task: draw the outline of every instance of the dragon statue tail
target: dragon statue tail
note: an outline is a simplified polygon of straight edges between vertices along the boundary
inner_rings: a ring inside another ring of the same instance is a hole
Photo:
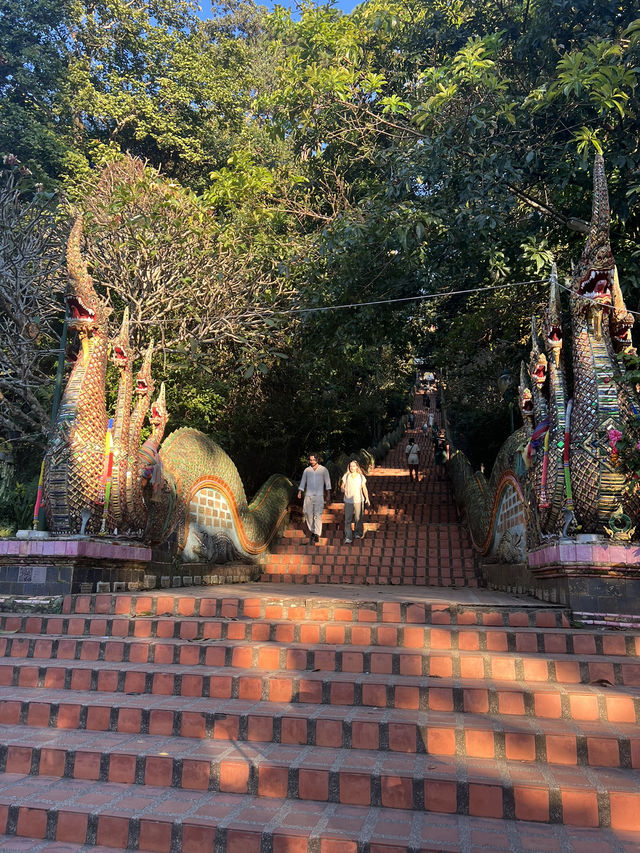
[[[164,441],[159,454],[163,484],[161,500],[149,501],[149,522],[146,534],[150,541],[163,541],[173,529],[177,534],[177,545],[185,561],[206,561],[221,562],[231,559],[255,560],[265,551],[284,523],[295,488],[289,479],[281,475],[272,475],[249,504],[238,472],[233,462],[222,448],[205,435],[191,428],[180,428]]]

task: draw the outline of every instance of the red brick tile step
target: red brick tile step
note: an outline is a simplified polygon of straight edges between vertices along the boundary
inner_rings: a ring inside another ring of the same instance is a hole
[[[638,703],[619,701],[609,704],[612,720],[578,720],[560,717],[561,707],[557,706],[558,717],[527,715],[523,704],[503,699],[498,704],[499,713],[487,714],[464,712],[453,715],[449,712],[355,706],[333,706],[256,702],[231,699],[218,701],[213,712],[210,698],[175,698],[156,695],[113,697],[89,693],[67,694],[63,691],[42,691],[9,687],[0,707],[0,730],[3,734],[0,762],[9,743],[29,747],[31,735],[21,733],[21,726],[45,728],[50,736],[72,729],[81,732],[118,732],[122,734],[184,737],[239,742],[278,743],[322,747],[378,750],[411,754],[454,755],[480,759],[517,758],[559,764],[640,768],[640,733],[637,725]],[[2,726],[14,727],[9,735]]]
[[[640,690],[637,673],[640,634],[572,628],[566,609],[476,588],[440,589],[340,586],[333,588],[257,585],[180,592],[68,597],[62,615],[2,614],[0,669],[0,833],[29,850],[72,853],[98,845],[166,853],[422,853],[429,851],[561,851],[640,850]]]
[[[350,544],[344,543],[343,504],[337,501],[325,507],[322,536],[318,544],[311,544],[300,511],[292,513],[291,525],[264,563],[262,580],[270,582],[341,584],[425,585],[448,587],[476,587],[480,585],[480,577],[468,532],[458,517],[449,481],[438,479],[431,437],[423,435],[421,427],[431,411],[439,425],[441,413],[420,406],[417,397],[414,410],[415,425],[387,455],[383,466],[375,468],[366,478],[373,509],[365,515],[365,537]],[[409,479],[404,450],[409,436],[421,445],[421,470],[419,483]]]
[[[21,640],[0,641],[0,684],[23,683],[22,678],[33,678],[35,669],[42,672],[43,679],[61,678],[65,667],[73,665],[77,690],[82,679],[97,680],[95,687],[100,690],[100,675],[93,676],[90,669],[80,676],[80,663],[131,664],[153,664],[155,673],[158,665],[186,665],[192,668],[189,674],[207,677],[210,667],[224,667],[241,671],[260,670],[287,672],[326,672],[381,675],[398,675],[490,681],[518,680],[528,682],[554,682],[568,684],[640,685],[640,659],[597,655],[582,661],[571,655],[526,653],[493,652],[478,646],[477,636],[468,631],[458,638],[443,630],[437,634],[431,646],[396,649],[379,646],[362,646],[327,644],[314,648],[298,643],[228,641],[192,642],[187,646],[178,638],[155,640],[85,640],[73,638],[40,640],[29,635]],[[451,639],[474,646],[477,651],[451,649]],[[101,681],[113,684],[113,678],[104,674]],[[181,692],[176,679],[172,692]],[[128,689],[124,684],[111,689]],[[418,629],[417,638],[426,633]],[[104,673],[109,670],[106,666],[99,669]],[[317,639],[306,642],[323,643]]]
[[[634,818],[625,799],[613,804],[610,829],[542,824],[525,819],[494,819],[505,807],[496,795],[472,791],[467,806],[468,816],[446,814],[448,792],[434,791],[434,805],[441,803],[446,811],[427,814],[390,808],[283,799],[279,796],[247,796],[231,791],[215,794],[150,786],[134,790],[129,785],[7,774],[0,789],[0,832],[5,825],[10,845],[14,835],[67,843],[64,852],[84,850],[83,844],[118,845],[116,849],[190,853],[221,850],[227,853],[309,853],[426,853],[438,851],[563,851],[636,851],[639,839]],[[589,815],[595,808],[581,791],[566,803],[572,815]],[[534,815],[539,806],[534,796],[523,797],[520,809]],[[399,792],[393,785],[386,792],[393,800]],[[243,780],[230,778],[230,788]],[[20,803],[4,804],[20,796]],[[624,828],[632,820],[634,829]]]
[[[474,797],[491,801],[491,812],[470,812],[488,817],[516,816],[543,821],[557,820],[591,827],[608,823],[616,802],[625,801],[637,811],[640,806],[640,774],[611,767],[594,775],[590,767],[543,762],[544,752],[536,753],[535,735],[514,731],[506,733],[496,758],[473,758],[456,755],[456,734],[453,728],[430,727],[421,753],[397,753],[376,751],[364,723],[354,733],[369,749],[300,746],[307,734],[305,725],[284,731],[282,741],[266,743],[231,741],[172,737],[172,733],[145,736],[103,731],[77,731],[1,726],[0,773],[171,787],[175,789],[235,793],[411,810],[465,813]],[[568,806],[579,793],[590,806],[577,815]],[[476,754],[482,754],[487,738],[478,737],[469,742]],[[538,806],[525,814],[533,800]]]

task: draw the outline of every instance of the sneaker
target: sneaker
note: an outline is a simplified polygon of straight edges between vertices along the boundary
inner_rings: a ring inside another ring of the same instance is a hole
[[[364,530],[362,534],[356,534],[355,538],[358,539],[363,539],[365,534]]]
[[[349,538],[345,538],[344,541],[347,544],[351,544],[353,540]]]

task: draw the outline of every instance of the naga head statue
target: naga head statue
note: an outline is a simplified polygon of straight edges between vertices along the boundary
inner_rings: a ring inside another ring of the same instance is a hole
[[[154,385],[151,372],[151,363],[154,350],[154,344],[151,340],[145,352],[144,358],[136,379],[135,393],[139,395],[151,395],[154,390]]]
[[[584,303],[586,315],[597,339],[601,337],[602,311],[611,305],[615,265],[611,248],[609,235],[610,213],[608,191],[603,157],[597,153],[594,163],[592,215],[589,234],[581,257],[573,272],[571,287],[575,297]]]
[[[127,306],[124,311],[123,318],[120,330],[116,338],[112,341],[111,360],[116,367],[123,370],[127,368],[130,360],[129,321],[129,309]]]
[[[530,358],[529,373],[533,385],[539,390],[541,390],[545,382],[547,374],[547,367],[548,365],[546,355],[541,351],[537,331],[537,318],[533,315],[531,320],[532,338],[532,349]]]
[[[610,330],[611,338],[614,348],[617,353],[624,353],[635,354],[631,335],[631,331],[635,321],[633,315],[627,310],[622,293],[619,282],[617,267],[615,267],[613,280],[612,295],[613,308],[610,320]]]
[[[81,336],[90,337],[100,331],[106,333],[107,323],[111,310],[107,303],[99,296],[94,287],[92,277],[89,275],[86,262],[82,254],[80,246],[83,228],[83,221],[81,216],[77,216],[70,233],[67,245],[67,263],[69,279],[65,296],[69,318],[68,323],[69,328],[80,332]]]
[[[557,268],[555,262],[551,269],[549,300],[543,316],[543,326],[546,348],[555,363],[556,368],[560,368],[560,363],[563,343],[562,312],[560,297],[560,289],[557,274]]]
[[[159,430],[163,431],[169,418],[168,410],[166,406],[165,391],[165,384],[162,382],[159,394],[155,401],[151,405],[151,410],[149,419],[154,429],[154,431]]]
[[[529,373],[524,361],[521,361],[520,381],[518,390],[519,394],[518,398],[520,411],[525,425],[533,426],[534,410],[531,388],[529,386]]]

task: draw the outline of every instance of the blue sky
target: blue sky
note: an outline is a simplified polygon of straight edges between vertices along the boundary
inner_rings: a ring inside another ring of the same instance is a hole
[[[345,12],[350,12],[363,0],[337,0],[335,6]],[[206,18],[210,16],[211,8],[211,0],[199,0],[199,4],[202,8],[201,17]],[[278,5],[286,7],[288,6],[292,8],[295,6],[295,2],[288,2],[288,0],[279,0]],[[276,4],[268,0],[263,0],[260,4],[271,8]]]

